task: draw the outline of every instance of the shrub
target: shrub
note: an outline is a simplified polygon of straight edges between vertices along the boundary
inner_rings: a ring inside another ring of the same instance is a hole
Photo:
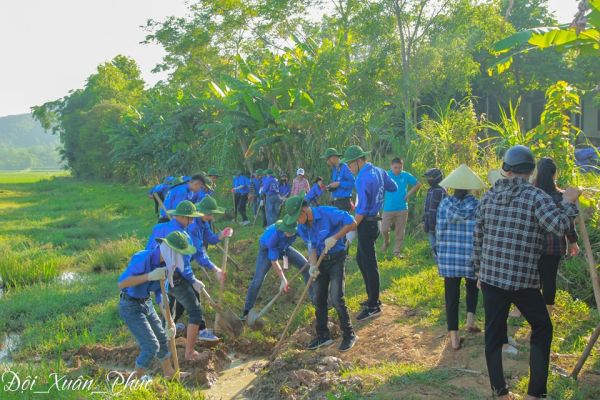
[[[88,252],[87,257],[86,264],[90,265],[94,271],[109,270],[117,270],[123,268],[133,254],[138,251],[143,249],[141,242],[136,238],[130,237],[112,241],[103,242],[95,249]]]

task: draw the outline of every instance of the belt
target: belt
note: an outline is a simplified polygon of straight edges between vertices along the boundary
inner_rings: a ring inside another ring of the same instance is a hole
[[[120,298],[126,300],[134,301],[140,303],[145,303],[150,297],[141,298],[137,298],[129,296],[126,292],[122,291],[121,293],[120,291]]]
[[[372,221],[370,222],[377,221],[381,221],[382,218],[378,215],[374,215],[376,216],[368,216],[364,217],[363,221]]]
[[[329,261],[336,260],[340,258],[345,258],[346,254],[346,251],[342,250],[340,251],[332,254],[328,254],[323,257],[323,261]]]

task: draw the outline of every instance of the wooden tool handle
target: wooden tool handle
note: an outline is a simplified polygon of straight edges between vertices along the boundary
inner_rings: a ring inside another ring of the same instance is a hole
[[[163,306],[165,307],[165,317],[168,328],[169,326],[170,328],[173,324],[172,318],[170,310],[169,303],[165,288],[165,280],[160,280],[160,282]],[[169,341],[169,346],[176,373],[175,374],[176,379],[179,379],[180,370],[177,351],[175,337],[172,337]]]

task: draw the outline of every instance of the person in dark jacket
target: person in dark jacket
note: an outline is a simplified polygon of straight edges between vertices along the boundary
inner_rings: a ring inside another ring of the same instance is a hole
[[[425,172],[424,176],[427,180],[430,187],[427,193],[424,205],[423,228],[428,237],[429,242],[432,250],[435,256],[436,240],[436,218],[438,206],[447,195],[447,193],[445,189],[439,185],[443,178],[442,172],[436,168],[431,168]]]
[[[579,247],[577,243],[578,237],[572,220],[569,231],[564,235],[556,235],[552,233],[548,233],[545,238],[542,253],[538,263],[542,292],[549,313],[551,313],[553,308],[556,292],[556,281],[558,269],[561,261],[565,255],[576,256],[579,252]],[[541,189],[553,198],[555,203],[559,205],[563,198],[563,193],[556,185],[557,166],[551,158],[542,158],[537,165],[537,173],[535,181],[535,186]]]

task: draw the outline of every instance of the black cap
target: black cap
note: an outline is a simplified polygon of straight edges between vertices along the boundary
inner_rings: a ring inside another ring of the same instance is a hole
[[[520,174],[527,174],[532,172],[535,168],[535,158],[532,152],[528,147],[521,145],[515,145],[507,150],[503,158],[502,170],[509,172],[512,172]]]
[[[443,177],[443,173],[437,168],[430,168],[432,169],[428,169],[424,174],[424,177],[427,178],[428,182],[433,185],[437,185],[438,184],[442,181]]]

